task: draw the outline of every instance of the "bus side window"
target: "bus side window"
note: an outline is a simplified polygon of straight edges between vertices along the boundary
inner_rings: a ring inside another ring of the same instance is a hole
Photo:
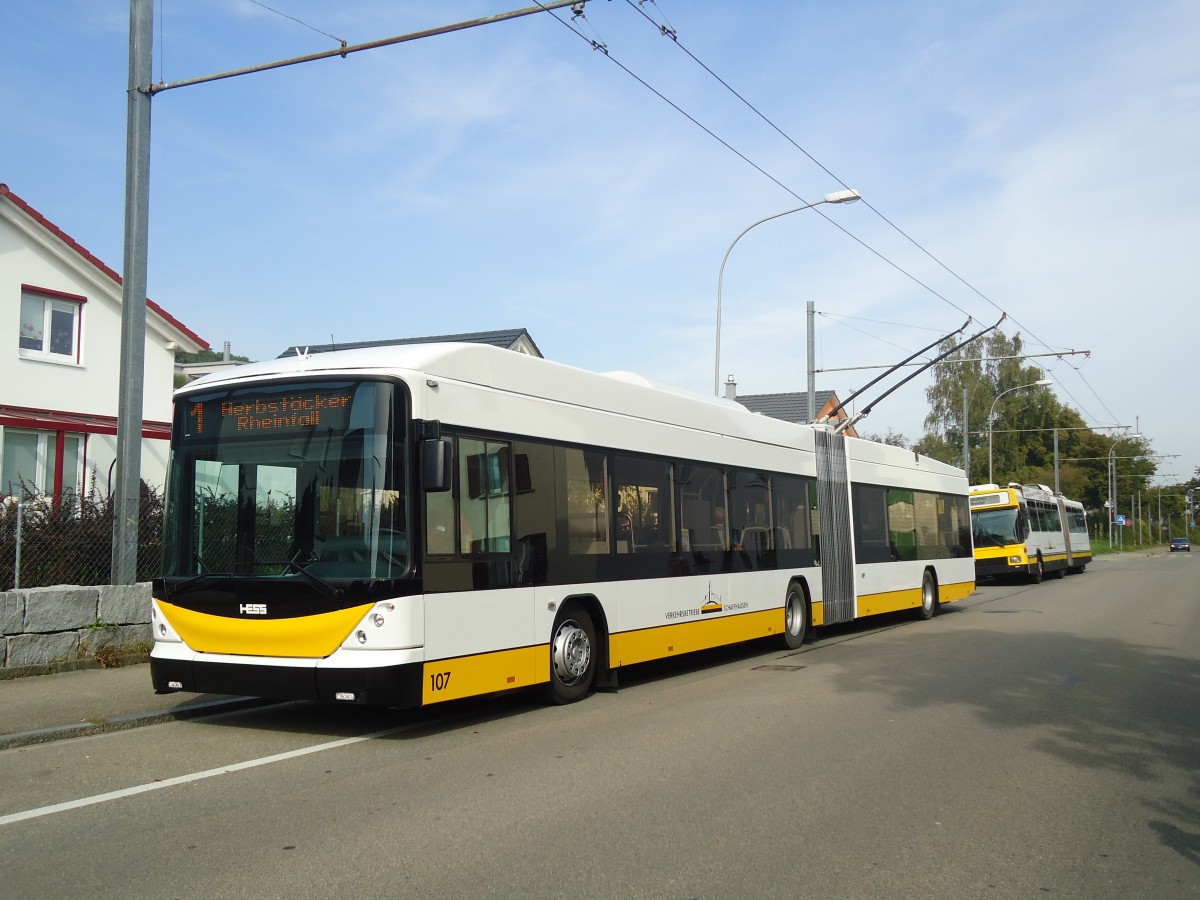
[[[821,530],[818,505],[818,489],[816,479],[806,479],[808,486],[810,517],[811,528],[810,530],[814,564],[820,565],[821,557]]]
[[[560,489],[563,493],[558,502],[564,507],[568,554],[590,556],[607,555],[610,551],[610,537],[607,494],[607,459],[604,453],[576,448],[558,448],[557,453]]]
[[[459,439],[458,455],[459,467],[458,489],[459,499],[459,549],[462,554],[508,553],[511,549],[511,513],[510,444],[465,437]]]
[[[814,521],[810,507],[809,490],[811,479],[793,475],[773,475],[771,481],[771,498],[773,506],[775,546],[779,567],[798,567],[813,565],[811,529]]]
[[[667,461],[616,454],[613,458],[613,495],[617,505],[615,518],[616,546],[617,553],[656,552],[675,552],[674,502],[671,464]]]
[[[450,489],[443,492],[426,492],[424,495],[426,507],[426,521],[425,530],[427,554],[433,556],[454,555],[457,544],[457,532],[458,518],[455,511],[458,491],[453,472],[447,472],[446,476],[450,482]],[[446,438],[447,443],[453,443],[453,438]]]
[[[775,536],[770,505],[770,477],[760,472],[733,470],[729,476],[729,516],[735,547],[744,553],[746,559],[752,567],[774,567]]]
[[[859,483],[854,483],[851,489],[853,504],[852,516],[853,522],[855,556],[858,563],[877,563],[891,561],[893,556],[887,520],[887,489],[881,486]]]
[[[723,469],[679,463],[676,468],[676,479],[680,496],[680,510],[681,530],[686,549],[690,552],[703,554],[709,552],[729,550],[729,533],[726,518],[725,475]]]

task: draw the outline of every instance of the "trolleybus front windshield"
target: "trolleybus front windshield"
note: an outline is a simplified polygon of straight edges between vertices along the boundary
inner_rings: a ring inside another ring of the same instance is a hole
[[[404,390],[391,382],[344,379],[257,385],[189,395],[176,401],[165,530],[164,575],[210,581],[202,576],[287,578],[329,591],[331,584],[403,577],[410,569],[408,500],[404,487]]]
[[[1025,532],[1017,508],[1010,508],[971,512],[974,542],[976,547],[1002,547],[1020,543],[1024,540]]]

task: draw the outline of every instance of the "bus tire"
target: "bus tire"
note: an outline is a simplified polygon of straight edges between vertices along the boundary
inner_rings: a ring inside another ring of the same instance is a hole
[[[937,582],[931,570],[926,569],[922,577],[921,592],[921,604],[917,611],[918,617],[923,620],[929,620],[937,613],[939,605]]]
[[[582,607],[573,606],[560,613],[552,632],[550,647],[550,679],[547,693],[551,702],[560,705],[574,702],[584,697],[590,690],[595,677],[597,665],[597,648],[595,628],[589,614]]]
[[[1030,575],[1030,581],[1034,584],[1041,584],[1045,576],[1045,569],[1042,556],[1039,550],[1036,557],[1036,561]]]
[[[811,612],[809,601],[803,587],[798,583],[793,582],[789,587],[786,595],[784,612],[785,618],[783,640],[787,650],[799,650],[807,638],[810,630]]]

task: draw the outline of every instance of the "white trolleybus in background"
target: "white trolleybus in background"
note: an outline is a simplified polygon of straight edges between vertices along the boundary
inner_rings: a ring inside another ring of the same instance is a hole
[[[1066,498],[1044,485],[1011,483],[1004,487],[993,484],[972,486],[970,500],[976,573],[977,578],[1018,575],[1039,584],[1047,574],[1060,578],[1067,572],[1082,573],[1092,558],[1086,515],[1081,503]]]
[[[340,351],[243,366],[199,380],[176,392],[161,578],[154,580],[152,676],[155,688],[408,707],[541,684],[555,703],[576,700],[595,686],[612,687],[624,666],[771,635],[798,649],[812,627],[903,609],[925,618],[974,591],[967,484],[961,471],[905,450],[755,415],[733,402],[657,387],[629,374],[601,375],[483,345],[443,343]]]

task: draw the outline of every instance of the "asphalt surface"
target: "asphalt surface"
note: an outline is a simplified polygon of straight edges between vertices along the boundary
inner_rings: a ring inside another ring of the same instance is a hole
[[[118,668],[100,668],[0,680],[0,751],[14,747],[135,727],[161,721],[192,717],[267,702],[255,698],[206,695],[183,692],[157,696],[152,689],[149,664],[135,664]]]
[[[179,692],[160,696],[153,691],[148,664],[135,664],[116,668],[100,668],[0,680],[0,751],[14,747],[119,730],[176,719],[190,718],[240,708],[277,702],[253,698]],[[1140,550],[1121,555],[1158,555],[1162,550]],[[1097,558],[1095,564],[1117,559],[1118,555]]]

